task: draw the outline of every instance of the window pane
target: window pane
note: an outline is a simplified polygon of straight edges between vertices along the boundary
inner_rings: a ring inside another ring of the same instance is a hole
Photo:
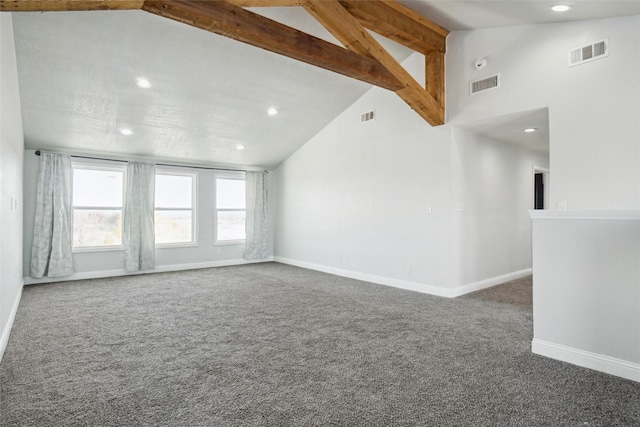
[[[123,171],[101,170],[81,169],[73,168],[73,205],[87,207],[123,207]]]
[[[185,208],[190,209],[192,206],[192,184],[193,178],[189,176],[167,175],[157,174],[155,182],[155,206],[161,208]]]
[[[189,210],[171,211],[155,211],[155,244],[182,243],[188,243],[192,242],[192,212]]]
[[[244,179],[230,179],[218,178],[216,181],[216,203],[217,209],[245,209],[245,183]]]
[[[217,226],[217,241],[240,240],[245,240],[245,211],[218,211]]]
[[[80,247],[122,245],[121,233],[122,213],[120,210],[94,210],[76,209],[73,213],[73,247]]]

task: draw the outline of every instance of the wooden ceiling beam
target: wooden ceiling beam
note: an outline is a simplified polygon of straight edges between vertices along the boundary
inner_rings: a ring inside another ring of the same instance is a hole
[[[394,41],[406,46],[413,50],[425,54],[434,50],[445,52],[446,48],[446,38],[449,32],[445,29],[432,22],[395,0],[362,1],[358,0],[339,0],[340,4],[366,28]]]
[[[448,31],[395,0],[339,0],[343,7],[366,28],[408,47],[413,50],[425,54],[434,50],[445,51]],[[306,0],[226,0],[237,6],[244,7],[304,6]]]
[[[145,0],[0,0],[0,11],[14,12],[51,11],[82,11],[105,10],[130,10],[141,9]]]
[[[305,0],[226,0],[229,2],[237,6],[242,7],[281,7],[302,6]]]
[[[425,54],[425,72],[426,90],[437,103],[444,108],[445,98],[445,58],[444,52],[438,51],[433,51]]]
[[[273,52],[390,90],[395,91],[403,87],[396,77],[374,58],[358,54],[241,8],[225,1],[154,0],[146,0],[143,5],[142,10],[168,18]]]
[[[376,59],[402,83],[403,87],[395,92],[412,108],[422,117],[433,126],[444,124],[444,108],[441,102],[437,101],[432,93],[438,95],[440,88],[436,87],[440,82],[432,82],[431,90],[427,91],[397,62],[337,0],[307,0],[304,7],[313,16],[331,33],[348,48],[360,51],[364,49],[369,56]],[[442,89],[444,82],[442,78]]]
[[[0,11],[76,11],[140,9],[221,35],[396,92],[402,99],[433,126],[444,124],[444,56],[447,31],[394,0],[206,0],[0,0]],[[343,48],[246,10],[242,7],[275,6],[299,6],[303,6],[348,49]],[[426,55],[426,88],[422,88],[405,69],[364,29],[369,29]]]

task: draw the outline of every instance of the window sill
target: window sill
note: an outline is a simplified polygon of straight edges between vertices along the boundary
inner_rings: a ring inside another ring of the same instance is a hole
[[[244,245],[246,241],[247,240],[230,240],[228,241],[216,241],[214,244],[214,246],[219,246],[238,245]]]
[[[106,246],[84,247],[76,247],[72,248],[72,253],[82,253],[103,252],[124,251],[124,246],[122,245],[112,246]]]
[[[197,242],[186,242],[182,243],[170,243],[156,244],[155,247],[157,249],[169,249],[182,248],[197,247],[199,246]]]

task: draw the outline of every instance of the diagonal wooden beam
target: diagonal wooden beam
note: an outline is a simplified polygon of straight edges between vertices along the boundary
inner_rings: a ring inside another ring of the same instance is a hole
[[[408,47],[413,50],[425,54],[434,50],[445,51],[446,45],[446,39],[449,31],[429,20],[395,0],[339,0],[343,7],[366,28]],[[238,6],[245,7],[303,6],[306,0],[226,0]]]
[[[19,12],[42,11],[81,11],[104,10],[130,10],[141,9],[145,0],[0,0],[0,11]]]
[[[400,81],[403,87],[395,92],[412,108],[422,117],[433,126],[444,124],[444,106],[439,102],[426,90],[397,62],[337,0],[307,0],[304,7],[343,44],[348,48],[352,48],[359,51],[365,50],[369,56],[376,59]]]
[[[446,30],[432,23],[394,0],[154,0],[0,0],[0,11],[60,11],[140,9],[203,29],[354,78],[395,92],[432,125],[444,124],[444,57]],[[243,6],[291,6],[302,5],[345,45],[345,49],[243,9],[235,4]],[[380,34],[425,54],[426,62],[426,89],[422,88],[400,64],[368,34],[364,27],[372,29]]]
[[[449,32],[436,24],[395,0],[362,1],[358,0],[339,0],[340,4],[366,28],[408,47],[413,50],[425,54],[434,50],[445,52],[446,47],[446,38]]]
[[[394,91],[402,87],[398,79],[374,58],[358,54],[241,8],[225,1],[152,0],[146,0],[142,8],[145,11],[181,22],[258,47],[353,78]]]

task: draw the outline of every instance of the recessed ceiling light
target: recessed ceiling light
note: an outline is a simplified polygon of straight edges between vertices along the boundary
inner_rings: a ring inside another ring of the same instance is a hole
[[[527,128],[523,130],[525,133],[531,133],[537,131],[537,128]]]
[[[246,148],[244,145],[240,144],[236,146],[236,150],[242,151],[243,150]]]
[[[122,135],[127,135],[127,136],[132,134],[134,132],[131,129],[127,128],[123,128],[119,130]]]
[[[278,114],[278,110],[276,108],[272,107],[270,107],[267,112],[270,116],[274,116],[274,115]]]
[[[556,6],[552,6],[551,9],[556,12],[565,12],[571,9],[571,7],[567,5],[554,5]]]
[[[150,81],[147,79],[143,77],[139,77],[136,79],[136,83],[138,87],[143,88],[149,88],[152,86]]]

